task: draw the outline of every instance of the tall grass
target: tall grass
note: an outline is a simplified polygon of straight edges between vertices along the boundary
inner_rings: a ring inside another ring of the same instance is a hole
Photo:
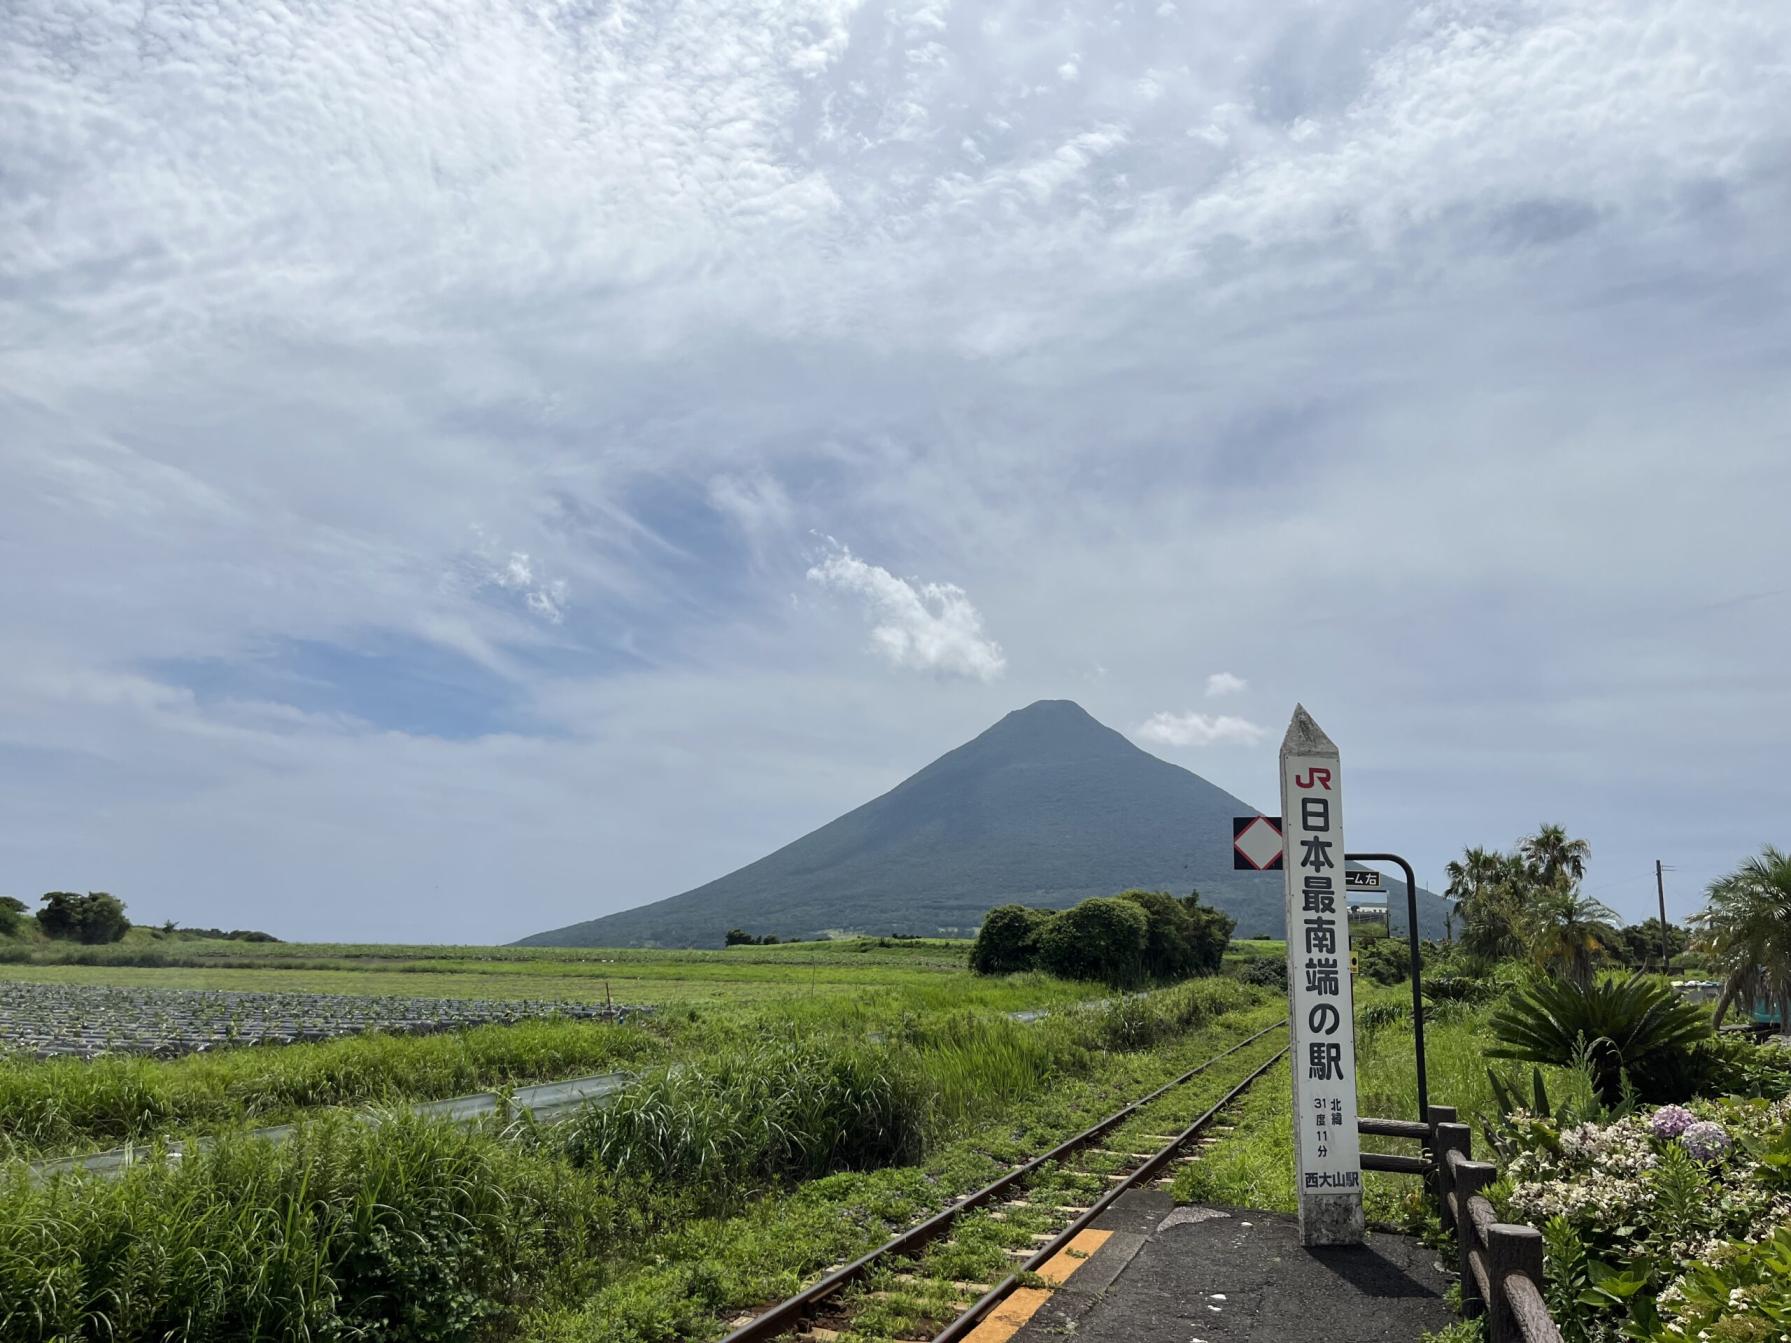
[[[1023,1025],[1005,1017],[966,1013],[906,1017],[880,1042],[837,1033],[793,1032],[781,1038],[742,1040],[699,1061],[664,1067],[639,1079],[613,1104],[586,1112],[568,1132],[565,1149],[574,1162],[605,1168],[617,1176],[687,1189],[706,1207],[722,1206],[776,1182],[850,1169],[870,1169],[917,1159],[937,1138],[1042,1089],[1058,1076],[1087,1074],[1099,1054],[1148,1048],[1258,1000],[1260,995],[1234,981],[1213,979]]]
[[[235,1050],[168,1061],[123,1056],[42,1061],[0,1054],[0,1155],[27,1155],[109,1143],[142,1142],[171,1131],[277,1122],[309,1107],[365,1104],[409,1098],[442,1098],[485,1088],[613,1069],[646,1061],[662,1047],[656,1037],[634,1026],[549,1019],[420,1037],[371,1034],[319,1043]]]
[[[0,1337],[30,1343],[40,1340],[445,1339],[492,1332],[544,1298],[569,1299],[593,1285],[588,1248],[616,1235],[619,1205],[587,1175],[486,1134],[401,1115],[373,1130],[336,1115],[308,1125],[287,1145],[234,1138],[178,1163],[154,1162],[131,1168],[115,1181],[76,1176],[34,1185],[16,1173],[0,1190]]]
[[[623,1178],[679,1187],[705,1206],[724,1206],[767,1184],[844,1169],[868,1169],[916,1158],[926,1137],[930,1096],[916,1069],[891,1051],[870,1044],[783,1040],[763,1043],[700,1066],[664,1068],[637,1081],[612,1104],[588,1110],[569,1129],[563,1149],[576,1164],[599,1167]]]

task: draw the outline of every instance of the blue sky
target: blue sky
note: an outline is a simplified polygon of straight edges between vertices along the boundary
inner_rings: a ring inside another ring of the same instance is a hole
[[[1783,763],[1791,743],[1790,409],[1791,13],[1771,3],[1501,4],[552,3],[115,5],[19,0],[0,43],[0,891],[110,888],[140,916],[348,939],[501,940],[673,893],[748,861],[877,793],[1019,704],[1059,696],[1250,800],[1273,797],[1273,746],[1296,698],[1338,739],[1352,773],[1351,844],[1405,850],[1429,879],[1452,854],[1560,820],[1593,844],[1589,891],[1638,918],[1660,856],[1677,916],[1713,876],[1785,833]]]

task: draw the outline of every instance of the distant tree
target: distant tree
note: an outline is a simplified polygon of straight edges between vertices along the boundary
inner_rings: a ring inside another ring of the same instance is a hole
[[[767,934],[760,937],[758,941],[760,945],[774,945],[778,944],[780,940],[776,934]]]
[[[1163,982],[1176,982],[1190,977],[1197,973],[1194,921],[1180,901],[1168,892],[1132,889],[1120,892],[1116,898],[1136,905],[1146,916],[1147,924],[1143,971],[1146,978]]]
[[[1776,1007],[1782,1032],[1791,1037],[1791,855],[1770,846],[1709,886],[1706,908],[1692,919],[1701,949],[1711,953],[1725,982],[1714,1013],[1718,1025],[1731,1006],[1739,1005],[1744,1012],[1758,999]]]
[[[985,918],[971,951],[969,964],[972,971],[979,974],[1007,974],[1036,968],[1039,951],[1038,938],[1043,925],[1051,916],[1049,911],[1037,910],[1018,904],[1007,904],[991,909]]]
[[[1039,967],[1063,978],[1103,981],[1116,987],[1135,986],[1145,978],[1144,960],[1150,922],[1142,909],[1128,900],[1096,897],[1054,914],[1045,924],[1039,936]]]
[[[1449,862],[1444,870],[1448,879],[1447,896],[1457,902],[1456,913],[1461,925],[1460,943],[1471,959],[1485,965],[1522,954],[1525,946],[1519,928],[1519,914],[1531,882],[1520,857],[1478,847],[1469,847],[1461,860]]]
[[[1208,975],[1218,973],[1236,926],[1236,919],[1222,911],[1202,905],[1199,890],[1193,890],[1181,902],[1190,920],[1194,950],[1193,974]]]
[[[1618,930],[1614,949],[1623,961],[1633,967],[1642,968],[1659,965],[1662,953],[1661,923],[1658,917],[1651,917],[1639,923],[1627,925]],[[1668,954],[1675,960],[1686,953],[1690,945],[1690,933],[1684,928],[1670,922],[1666,926]]]
[[[21,929],[28,906],[22,901],[10,896],[2,896],[0,900],[0,936],[15,937]]]
[[[1595,965],[1606,948],[1618,940],[1613,924],[1615,913],[1602,903],[1580,894],[1576,886],[1558,878],[1554,884],[1531,890],[1517,920],[1530,958],[1539,969],[1585,987],[1592,982]]]
[[[1589,855],[1589,844],[1584,839],[1570,839],[1562,825],[1543,824],[1536,834],[1519,841],[1518,853],[1528,873],[1537,885],[1544,887],[1573,886],[1583,880]]]
[[[40,898],[43,906],[36,915],[40,928],[47,937],[93,944],[116,942],[123,937],[130,927],[123,902],[106,892],[90,892],[85,895],[68,892],[49,892]]]
[[[757,940],[753,935],[738,928],[734,928],[727,931],[724,937],[724,946],[749,945],[755,945]]]

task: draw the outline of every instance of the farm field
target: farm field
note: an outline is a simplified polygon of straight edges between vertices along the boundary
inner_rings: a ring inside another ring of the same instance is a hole
[[[416,1034],[556,1016],[589,1020],[613,1014],[599,1003],[528,999],[475,999],[251,992],[50,983],[0,982],[0,1041],[6,1049],[42,1058],[65,1056],[91,1058],[104,1053],[141,1053],[164,1057],[219,1048],[311,1042],[374,1031],[398,1034]]]
[[[132,940],[110,947],[40,946],[28,949],[16,961],[0,962],[0,982],[248,992],[290,992],[455,998],[529,998],[636,1005],[709,1004],[896,989],[945,1002],[979,1002],[981,989],[964,972],[969,942],[869,938],[718,950],[591,949],[209,942]]]

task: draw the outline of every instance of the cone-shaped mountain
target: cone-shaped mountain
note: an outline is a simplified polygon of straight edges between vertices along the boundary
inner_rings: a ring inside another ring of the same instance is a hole
[[[1071,702],[1052,699],[1010,713],[980,735],[936,760],[890,791],[751,864],[689,891],[653,903],[525,938],[522,944],[573,946],[718,946],[730,927],[789,939],[833,932],[969,934],[992,906],[1013,901],[1055,908],[1131,887],[1200,892],[1205,901],[1236,916],[1239,936],[1282,935],[1282,875],[1233,871],[1230,818],[1258,810],[1195,774],[1145,752]],[[1428,935],[1441,928],[1440,901],[1424,895],[1420,926]],[[1395,890],[1395,928],[1403,927],[1403,886]]]

